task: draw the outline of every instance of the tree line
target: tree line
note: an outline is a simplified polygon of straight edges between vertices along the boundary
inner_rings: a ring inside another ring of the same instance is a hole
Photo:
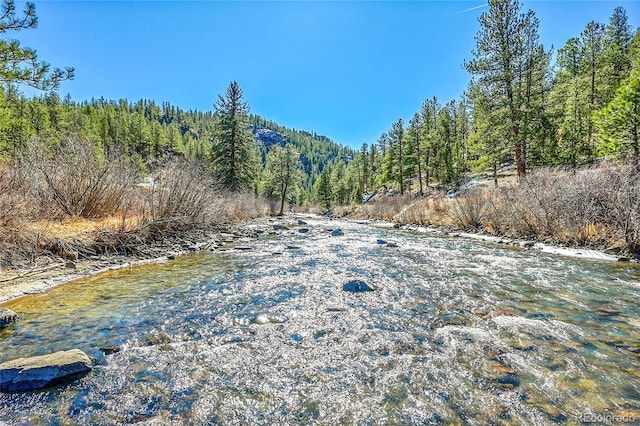
[[[279,199],[281,213],[286,203],[320,203],[326,210],[335,204],[359,202],[379,188],[410,194],[426,194],[432,187],[445,188],[457,185],[468,171],[492,170],[495,178],[501,165],[514,163],[519,177],[524,177],[531,166],[558,165],[575,169],[607,156],[640,163],[638,128],[640,113],[640,36],[629,24],[625,9],[617,7],[607,23],[589,22],[581,34],[568,40],[556,53],[544,47],[538,37],[539,22],[533,11],[523,11],[519,0],[489,0],[489,9],[479,17],[480,27],[471,59],[463,64],[472,77],[462,98],[443,103],[435,97],[426,99],[419,110],[407,122],[400,118],[372,144],[365,143],[357,150],[348,149],[317,133],[288,129],[251,113],[238,83],[234,81],[215,100],[212,111],[183,110],[166,102],[93,99],[79,103],[54,91],[62,81],[73,77],[73,68],[58,69],[38,60],[34,51],[13,41],[0,40],[0,48],[8,53],[0,61],[0,157],[9,162],[31,141],[54,145],[70,134],[78,135],[95,145],[97,156],[120,152],[144,171],[151,171],[162,158],[180,156],[202,163],[228,191],[246,191]],[[4,0],[0,34],[35,27],[37,21],[33,5],[28,3],[22,16],[17,15],[13,1]],[[51,92],[27,100],[19,91],[21,83]],[[266,129],[277,134],[272,143],[255,142]]]
[[[539,21],[532,10],[523,11],[520,0],[489,0],[489,9],[479,17],[480,27],[471,59],[463,64],[472,77],[461,99],[442,104],[437,98],[429,98],[407,123],[401,118],[372,145],[363,145],[356,159],[360,171],[357,186],[364,193],[378,186],[389,186],[400,193],[423,193],[432,185],[447,187],[453,185],[468,171],[492,170],[495,179],[501,165],[514,163],[519,177],[524,177],[529,167],[545,165],[575,168],[592,163],[605,156],[640,163],[638,128],[640,116],[640,35],[630,26],[625,8],[617,7],[606,24],[593,21],[587,24],[581,34],[568,40],[556,53],[544,47],[539,38]]]

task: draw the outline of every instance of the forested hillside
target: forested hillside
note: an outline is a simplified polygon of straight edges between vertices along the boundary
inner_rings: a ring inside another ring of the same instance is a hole
[[[476,47],[464,65],[471,77],[467,90],[459,99],[443,103],[435,97],[426,99],[420,109],[407,121],[400,119],[372,145],[362,147],[361,160],[368,153],[362,187],[391,185],[400,193],[421,193],[432,184],[446,187],[454,184],[469,171],[490,169],[495,173],[502,164],[516,163],[518,176],[523,177],[532,166],[562,166],[574,169],[591,164],[605,157],[625,161],[640,162],[638,127],[640,115],[640,33],[629,25],[626,10],[621,7],[615,8],[608,22],[589,22],[581,34],[577,34],[556,51],[539,41],[539,22],[533,10],[523,11],[519,0],[492,0],[479,20],[481,28],[476,37]]]
[[[215,113],[181,109],[167,102],[159,104],[152,100],[140,100],[136,101],[95,99],[78,103],[67,97],[63,99],[54,91],[29,99],[21,96],[16,87],[0,92],[0,103],[5,106],[0,124],[0,150],[5,161],[11,159],[34,138],[49,144],[57,144],[66,136],[73,134],[95,143],[102,153],[122,151],[139,165],[143,172],[152,171],[155,164],[165,156],[182,155],[188,158],[206,163],[212,163],[214,142],[218,117]],[[259,191],[267,154],[274,145],[291,144],[299,154],[304,177],[299,183],[298,200],[308,200],[312,198],[314,183],[326,165],[339,160],[348,162],[354,155],[352,150],[336,143],[327,137],[315,133],[290,129],[256,115],[249,115],[247,121],[249,131],[254,135],[261,159],[258,165],[257,181],[251,181],[250,188]]]

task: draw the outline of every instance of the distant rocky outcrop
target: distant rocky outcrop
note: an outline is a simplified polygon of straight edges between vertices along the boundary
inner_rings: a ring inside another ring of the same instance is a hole
[[[254,135],[257,142],[262,143],[268,151],[275,145],[284,146],[286,142],[286,137],[280,133],[266,128],[261,128],[256,131]]]
[[[10,326],[16,322],[19,318],[19,316],[13,311],[7,308],[0,308],[0,329]]]
[[[43,388],[68,383],[85,375],[92,370],[92,362],[86,354],[78,349],[72,349],[34,357],[17,359],[0,364],[0,392],[20,392]]]

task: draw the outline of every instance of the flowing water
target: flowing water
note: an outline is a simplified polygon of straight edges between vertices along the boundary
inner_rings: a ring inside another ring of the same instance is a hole
[[[548,255],[468,239],[439,237],[382,227],[320,218],[304,218],[309,223],[270,235],[266,232],[246,250],[195,253],[166,263],[130,268],[67,284],[42,295],[34,295],[6,304],[23,318],[15,326],[0,332],[0,361],[80,347],[94,360],[94,371],[79,381],[60,388],[20,394],[0,394],[0,424],[328,424],[574,424],[591,419],[640,421],[640,269],[629,265]],[[376,288],[374,292],[348,293],[342,286],[356,278]],[[99,348],[110,345],[120,346],[120,352],[106,355]],[[331,230],[340,227],[344,235],[332,235]],[[253,225],[269,232],[270,225]]]

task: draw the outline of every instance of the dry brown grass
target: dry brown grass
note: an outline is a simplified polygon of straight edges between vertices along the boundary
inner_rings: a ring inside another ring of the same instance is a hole
[[[433,195],[429,198],[383,197],[359,207],[352,212],[352,216],[423,225],[446,226],[466,230],[481,230],[503,236],[539,239],[562,244],[601,247],[616,247],[623,250],[640,251],[640,174],[634,167],[605,163],[597,167],[573,172],[559,169],[540,169],[532,172],[518,184],[513,176],[508,176],[497,189],[489,182],[469,190],[450,200],[439,194]]]
[[[0,165],[0,268],[24,267],[37,261],[50,262],[52,257],[75,260],[79,257],[103,253],[135,253],[145,250],[146,245],[164,241],[178,240],[185,232],[196,231],[266,215],[270,210],[267,202],[250,194],[227,194],[221,191],[209,171],[200,165],[182,158],[172,158],[157,167],[149,184],[137,184],[138,173],[121,157],[110,161],[88,142],[79,138],[69,138],[57,147],[44,146],[35,140],[23,153],[19,162]]]

